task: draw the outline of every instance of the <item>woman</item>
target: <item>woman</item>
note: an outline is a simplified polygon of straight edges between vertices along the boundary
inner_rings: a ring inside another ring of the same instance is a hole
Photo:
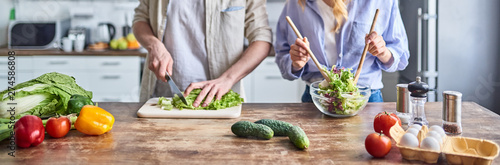
[[[356,72],[365,44],[369,45],[363,68],[359,77],[358,84],[371,86],[372,92],[369,102],[382,102],[383,100],[380,90],[383,86],[382,79],[382,71],[391,72],[404,69],[408,63],[409,53],[406,32],[399,11],[397,0],[384,1],[362,0],[288,0],[281,14],[277,27],[275,48],[276,54],[276,61],[284,78],[290,80],[301,78],[308,84],[324,79],[318,69],[310,58],[306,50],[309,45],[319,62],[329,69],[334,66],[349,68]],[[291,18],[300,32],[306,38],[299,40],[285,19],[286,15]],[[376,9],[380,9],[374,32],[368,34]],[[309,85],[302,96],[302,102],[313,102],[309,93]]]

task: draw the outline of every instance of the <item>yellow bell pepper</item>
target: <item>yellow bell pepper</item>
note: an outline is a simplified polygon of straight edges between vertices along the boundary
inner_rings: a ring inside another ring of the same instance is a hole
[[[99,107],[91,105],[87,105],[83,106],[77,119],[74,125],[75,127],[78,131],[88,135],[100,135],[105,133],[111,130],[115,120],[112,114]]]

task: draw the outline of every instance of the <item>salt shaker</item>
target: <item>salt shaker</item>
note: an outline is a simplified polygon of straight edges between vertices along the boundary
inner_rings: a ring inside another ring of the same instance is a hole
[[[397,95],[396,110],[397,110],[396,114],[401,120],[401,124],[406,126],[407,124],[408,126],[412,118],[411,104],[410,97],[410,93],[408,89],[408,84],[398,84],[396,85],[397,91]]]
[[[422,126],[424,125],[428,126],[428,121],[426,120],[424,107],[427,97],[427,93],[429,89],[428,85],[424,82],[422,82],[420,77],[417,76],[415,82],[411,82],[408,86],[408,90],[412,93],[410,94],[411,98],[413,115],[413,120],[411,124],[418,124]]]
[[[461,121],[462,93],[455,91],[444,91],[443,94],[443,109],[442,113],[443,123],[443,130],[444,128],[446,134],[454,135],[458,135],[462,133]]]

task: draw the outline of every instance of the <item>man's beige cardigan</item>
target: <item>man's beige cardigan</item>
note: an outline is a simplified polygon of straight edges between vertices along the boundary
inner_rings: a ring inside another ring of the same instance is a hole
[[[250,44],[254,41],[261,41],[272,42],[272,34],[271,29],[268,24],[268,20],[265,0],[205,0],[206,48],[208,59],[209,79],[214,79],[220,76],[232,65],[239,59],[244,50],[244,38],[247,38]],[[162,40],[167,22],[166,20],[167,6],[170,0],[140,0],[140,5],[136,8],[133,22],[143,21],[149,23],[155,36],[159,39]],[[157,80],[155,74],[148,69],[148,65],[146,64],[143,69],[143,74],[141,84],[140,101],[144,102],[151,98],[153,94]],[[238,89],[242,88],[240,81],[232,87]],[[146,59],[147,63],[149,54]]]

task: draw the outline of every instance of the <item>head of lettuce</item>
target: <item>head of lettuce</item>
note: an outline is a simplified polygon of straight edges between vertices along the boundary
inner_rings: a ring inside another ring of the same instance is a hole
[[[69,101],[72,95],[77,94],[91,98],[92,98],[92,92],[84,90],[84,89],[76,84],[74,77],[55,72],[47,73],[29,81],[18,84],[11,89],[6,89],[0,93],[1,100],[0,101],[0,118],[9,118],[12,116],[19,118],[26,115],[35,115],[41,117],[53,116],[56,114],[68,114],[66,111]],[[11,107],[16,107],[14,112]],[[15,94],[9,93],[15,91]]]

